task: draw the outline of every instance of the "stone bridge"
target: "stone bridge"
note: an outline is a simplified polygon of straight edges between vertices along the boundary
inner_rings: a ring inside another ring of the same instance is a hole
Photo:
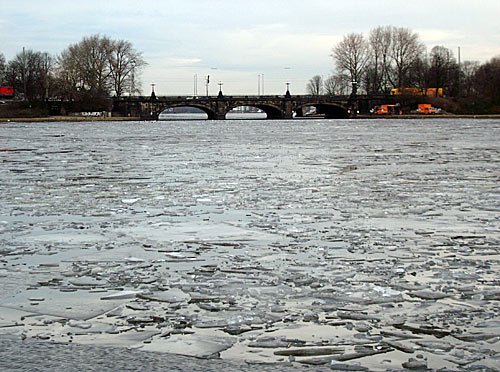
[[[344,118],[355,117],[358,113],[367,114],[374,105],[392,101],[391,96],[383,95],[374,96],[357,95],[322,96],[300,95],[290,95],[288,90],[284,96],[225,96],[220,91],[218,96],[156,96],[153,91],[152,96],[134,96],[113,98],[113,111],[123,116],[132,116],[147,120],[157,120],[160,113],[170,108],[181,107],[191,107],[200,109],[207,114],[209,120],[222,120],[226,118],[226,114],[236,107],[246,106],[255,107],[265,112],[268,119],[290,119],[294,117],[303,117],[308,108],[312,106],[316,107],[316,113],[328,118]]]

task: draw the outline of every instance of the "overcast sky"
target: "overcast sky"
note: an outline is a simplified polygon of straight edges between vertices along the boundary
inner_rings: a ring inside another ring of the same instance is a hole
[[[258,75],[264,74],[264,93],[269,94],[281,94],[286,90],[285,83],[290,80],[292,94],[304,93],[308,79],[317,74],[327,77],[334,69],[330,50],[348,32],[361,32],[367,35],[371,29],[381,25],[391,25],[410,28],[417,33],[429,50],[436,45],[442,45],[453,50],[455,57],[460,46],[462,60],[478,60],[482,62],[500,54],[500,0],[344,0],[157,0],[0,0],[0,52],[9,60],[24,48],[58,54],[70,44],[80,41],[83,37],[98,33],[116,39],[129,40],[149,64],[143,71],[144,92],[149,93],[154,82],[157,94],[193,94],[196,74],[198,94],[205,94],[204,78],[210,74],[210,94],[217,94],[217,83],[222,81],[224,94],[256,94],[258,89]]]

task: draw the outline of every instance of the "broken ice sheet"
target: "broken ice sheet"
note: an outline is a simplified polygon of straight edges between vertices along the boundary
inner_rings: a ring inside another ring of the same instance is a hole
[[[109,346],[133,348],[142,348],[145,341],[149,341],[155,336],[159,335],[160,331],[156,330],[135,328],[131,330],[128,326],[127,328],[117,328],[115,332],[111,333],[107,332],[101,333],[91,333],[93,332],[79,334],[74,336],[73,342],[82,344]]]
[[[188,302],[190,299],[190,295],[177,288],[173,288],[163,291],[155,291],[144,293],[137,294],[138,297],[144,299],[152,301],[166,302],[171,303]]]
[[[167,338],[154,338],[151,343],[145,344],[142,348],[142,350],[171,353],[200,358],[218,358],[221,352],[228,349],[236,343],[237,339],[236,337],[224,337],[209,335],[204,335],[190,334],[182,335],[174,334]]]
[[[102,300],[113,300],[128,299],[132,299],[137,297],[137,295],[143,293],[143,291],[125,290],[117,292],[107,295],[106,295],[100,298]]]
[[[103,301],[99,298],[102,297],[102,293],[94,293],[85,291],[67,292],[62,292],[58,290],[42,287],[30,291],[24,292],[5,298],[0,301],[0,306],[3,306],[35,313],[62,317],[70,319],[86,320],[105,313],[119,306],[123,302],[114,300]],[[28,298],[35,297],[44,298],[45,300],[34,305]]]
[[[47,151],[14,153],[0,179],[2,221],[0,259],[3,266],[0,302],[23,290],[34,311],[46,310],[51,294],[30,289],[39,286],[69,290],[85,302],[88,290],[104,292],[91,294],[90,309],[95,301],[106,307],[114,301],[120,304],[98,320],[114,326],[119,333],[75,334],[74,341],[144,347],[156,330],[165,335],[190,332],[207,332],[202,338],[237,333],[238,342],[221,353],[223,358],[270,362],[287,361],[288,357],[272,353],[277,349],[249,348],[248,343],[266,336],[304,340],[312,345],[341,343],[351,357],[379,342],[389,341],[398,350],[381,356],[367,356],[347,364],[350,368],[377,370],[398,369],[416,353],[423,352],[428,369],[457,368],[475,361],[475,367],[498,364],[498,330],[493,320],[498,318],[498,225],[497,174],[493,159],[498,158],[498,121],[481,120],[431,119],[423,121],[355,122],[320,120],[311,121],[235,122],[222,127],[220,123],[176,123],[148,125],[146,133],[135,123],[82,124],[21,126],[6,124],[13,135],[2,139],[14,149],[25,142],[38,149],[54,147],[54,155]],[[173,296],[148,301],[124,290],[161,292],[165,288],[177,288],[194,296],[179,303]],[[46,326],[47,315],[36,318],[38,337],[51,339],[59,322]],[[450,350],[431,350],[434,342],[445,341],[454,347]],[[76,307],[69,296],[57,310]],[[131,141],[124,157],[122,138]],[[450,296],[438,299],[422,290]],[[427,349],[413,341],[428,340]],[[30,328],[35,319],[24,326],[0,329]],[[141,131],[140,137],[130,136],[131,131]],[[164,255],[176,251],[181,257]],[[188,261],[203,258],[203,264]],[[65,133],[55,141],[52,135]]]

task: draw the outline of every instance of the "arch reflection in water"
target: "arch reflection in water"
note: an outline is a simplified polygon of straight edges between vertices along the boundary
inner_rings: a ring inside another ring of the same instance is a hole
[[[201,109],[195,107],[185,106],[175,107],[169,108],[163,111],[159,116],[159,120],[208,120],[208,114]]]
[[[182,106],[178,107],[173,107],[165,109],[159,116],[159,120],[209,120],[209,115],[205,111],[199,108],[190,106]],[[266,112],[256,107],[248,106],[239,106],[234,108],[227,113],[225,118],[231,120],[250,120],[267,119],[268,117]]]
[[[250,120],[263,119],[267,119],[268,116],[266,112],[261,109],[257,107],[251,106],[236,106],[226,114],[226,119],[241,120]]]

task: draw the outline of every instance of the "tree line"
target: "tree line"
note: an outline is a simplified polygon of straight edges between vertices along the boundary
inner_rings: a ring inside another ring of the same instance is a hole
[[[483,64],[476,61],[458,61],[452,50],[443,46],[434,46],[429,52],[419,38],[418,34],[407,28],[390,26],[380,26],[371,30],[367,36],[361,33],[351,33],[344,36],[342,40],[332,48],[331,53],[335,68],[331,76],[325,79],[318,75],[311,78],[306,87],[308,93],[314,95],[328,95],[349,94],[354,91],[370,94],[388,94],[395,88],[417,88],[422,89],[433,88],[442,89],[447,97],[454,100],[462,111],[500,110],[500,55]]]
[[[125,94],[140,93],[140,71],[146,64],[141,52],[137,51],[129,41],[123,40],[113,40],[107,36],[93,35],[84,38],[80,41],[67,47],[60,55],[52,55],[48,53],[24,48],[8,62],[0,52],[0,84],[14,86],[17,95],[28,101],[38,101],[50,98],[61,98],[79,101],[95,101],[112,95],[121,96]]]

